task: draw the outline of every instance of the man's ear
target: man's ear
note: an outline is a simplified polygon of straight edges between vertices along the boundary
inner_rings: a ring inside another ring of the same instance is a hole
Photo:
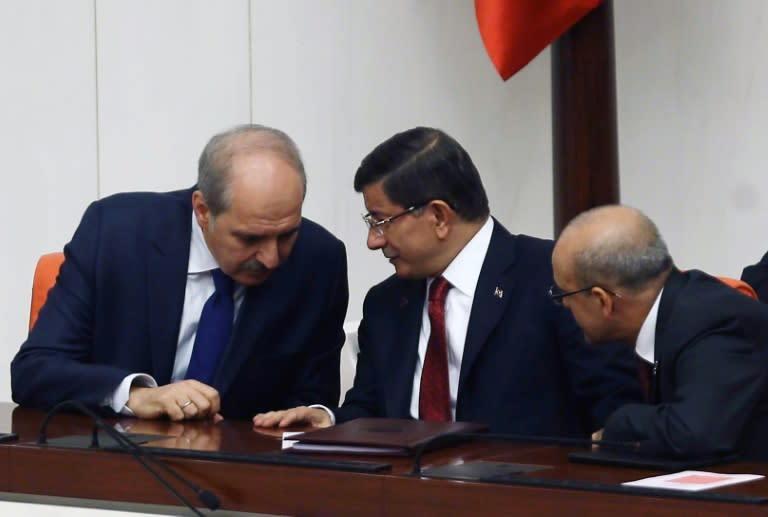
[[[593,287],[591,293],[600,304],[602,314],[605,319],[609,319],[614,315],[615,309],[615,300],[614,296],[601,287]]]
[[[447,203],[441,200],[434,200],[428,205],[427,209],[431,213],[434,224],[435,231],[438,238],[443,239],[447,237],[454,222],[456,215],[455,213]]]
[[[211,214],[201,190],[195,190],[192,195],[192,206],[197,221],[202,230],[207,230],[211,219]]]

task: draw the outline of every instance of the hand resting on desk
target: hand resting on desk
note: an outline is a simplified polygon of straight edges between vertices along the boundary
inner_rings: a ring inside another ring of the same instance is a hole
[[[284,410],[272,411],[255,415],[252,420],[254,427],[278,427],[282,428],[300,424],[308,424],[314,427],[328,427],[332,425],[330,417],[326,411],[320,408],[312,408],[305,406],[299,406]]]
[[[145,387],[135,386],[131,388],[129,399],[126,405],[138,418],[156,418],[167,415],[173,421],[196,419],[212,418],[217,421],[223,418],[219,415],[220,405],[220,399],[218,391],[210,386],[193,379],[189,379],[157,387]]]

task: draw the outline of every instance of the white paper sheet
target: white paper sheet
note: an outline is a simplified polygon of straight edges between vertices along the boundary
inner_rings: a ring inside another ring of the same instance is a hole
[[[727,474],[711,472],[689,470],[671,474],[651,477],[629,482],[622,483],[624,485],[631,486],[657,488],[692,491],[700,491],[759,479],[764,477],[763,475],[743,474]]]
[[[290,448],[299,441],[297,440],[292,440],[288,439],[288,438],[305,434],[302,432],[284,432],[282,436],[282,450]]]

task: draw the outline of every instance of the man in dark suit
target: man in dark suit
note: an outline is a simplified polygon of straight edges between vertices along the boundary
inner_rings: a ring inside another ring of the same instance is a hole
[[[355,190],[362,192],[367,210],[368,248],[382,251],[397,273],[371,289],[366,297],[358,337],[360,349],[355,380],[341,408],[326,411],[320,408],[297,408],[255,416],[255,426],[289,425],[299,420],[322,426],[359,417],[393,417],[487,422],[495,432],[584,437],[602,425],[606,416],[622,403],[640,398],[632,356],[622,347],[593,350],[584,343],[581,332],[569,313],[550,301],[545,292],[553,280],[549,260],[552,241],[512,235],[490,216],[487,197],[476,168],[465,150],[451,137],[436,129],[416,128],[393,136],[373,150],[363,161],[355,176]],[[434,302],[444,309],[444,317],[432,321],[432,306],[428,294],[438,282],[448,286],[444,302]],[[435,340],[438,352],[432,353],[433,333],[446,335]]]
[[[634,344],[637,353],[649,367],[647,403],[622,406],[608,418],[601,438],[609,442],[633,442],[639,451],[654,455],[686,457],[699,457],[738,452],[749,458],[768,459],[768,307],[700,271],[682,272],[676,269],[656,226],[644,214],[632,208],[612,205],[598,208],[582,213],[570,222],[557,241],[552,258],[555,279],[559,288],[553,288],[552,296],[570,309],[590,342],[620,341]]]
[[[760,300],[764,302],[768,302],[768,253],[766,253],[758,263],[750,266],[745,267],[742,273],[741,279],[751,285],[757,293]]]
[[[319,225],[300,216],[307,182],[298,148],[282,131],[249,124],[212,137],[200,157],[197,188],[173,192],[118,194],[92,203],[65,250],[65,262],[37,322],[11,364],[13,399],[21,405],[46,408],[68,399],[142,418],[168,417],[177,420],[218,416],[243,418],[268,409],[315,402],[336,405],[339,395],[339,354],[344,341],[343,324],[349,295],[344,245]],[[215,294],[228,311],[218,327],[227,333],[202,344],[202,316]]]

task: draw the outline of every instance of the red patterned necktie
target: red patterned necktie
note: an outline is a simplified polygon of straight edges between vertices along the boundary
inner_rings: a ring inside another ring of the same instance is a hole
[[[447,421],[452,421],[448,374],[447,342],[445,322],[445,301],[451,284],[441,276],[432,281],[429,292],[428,314],[431,328],[422,371],[419,398],[419,418],[424,420]]]

